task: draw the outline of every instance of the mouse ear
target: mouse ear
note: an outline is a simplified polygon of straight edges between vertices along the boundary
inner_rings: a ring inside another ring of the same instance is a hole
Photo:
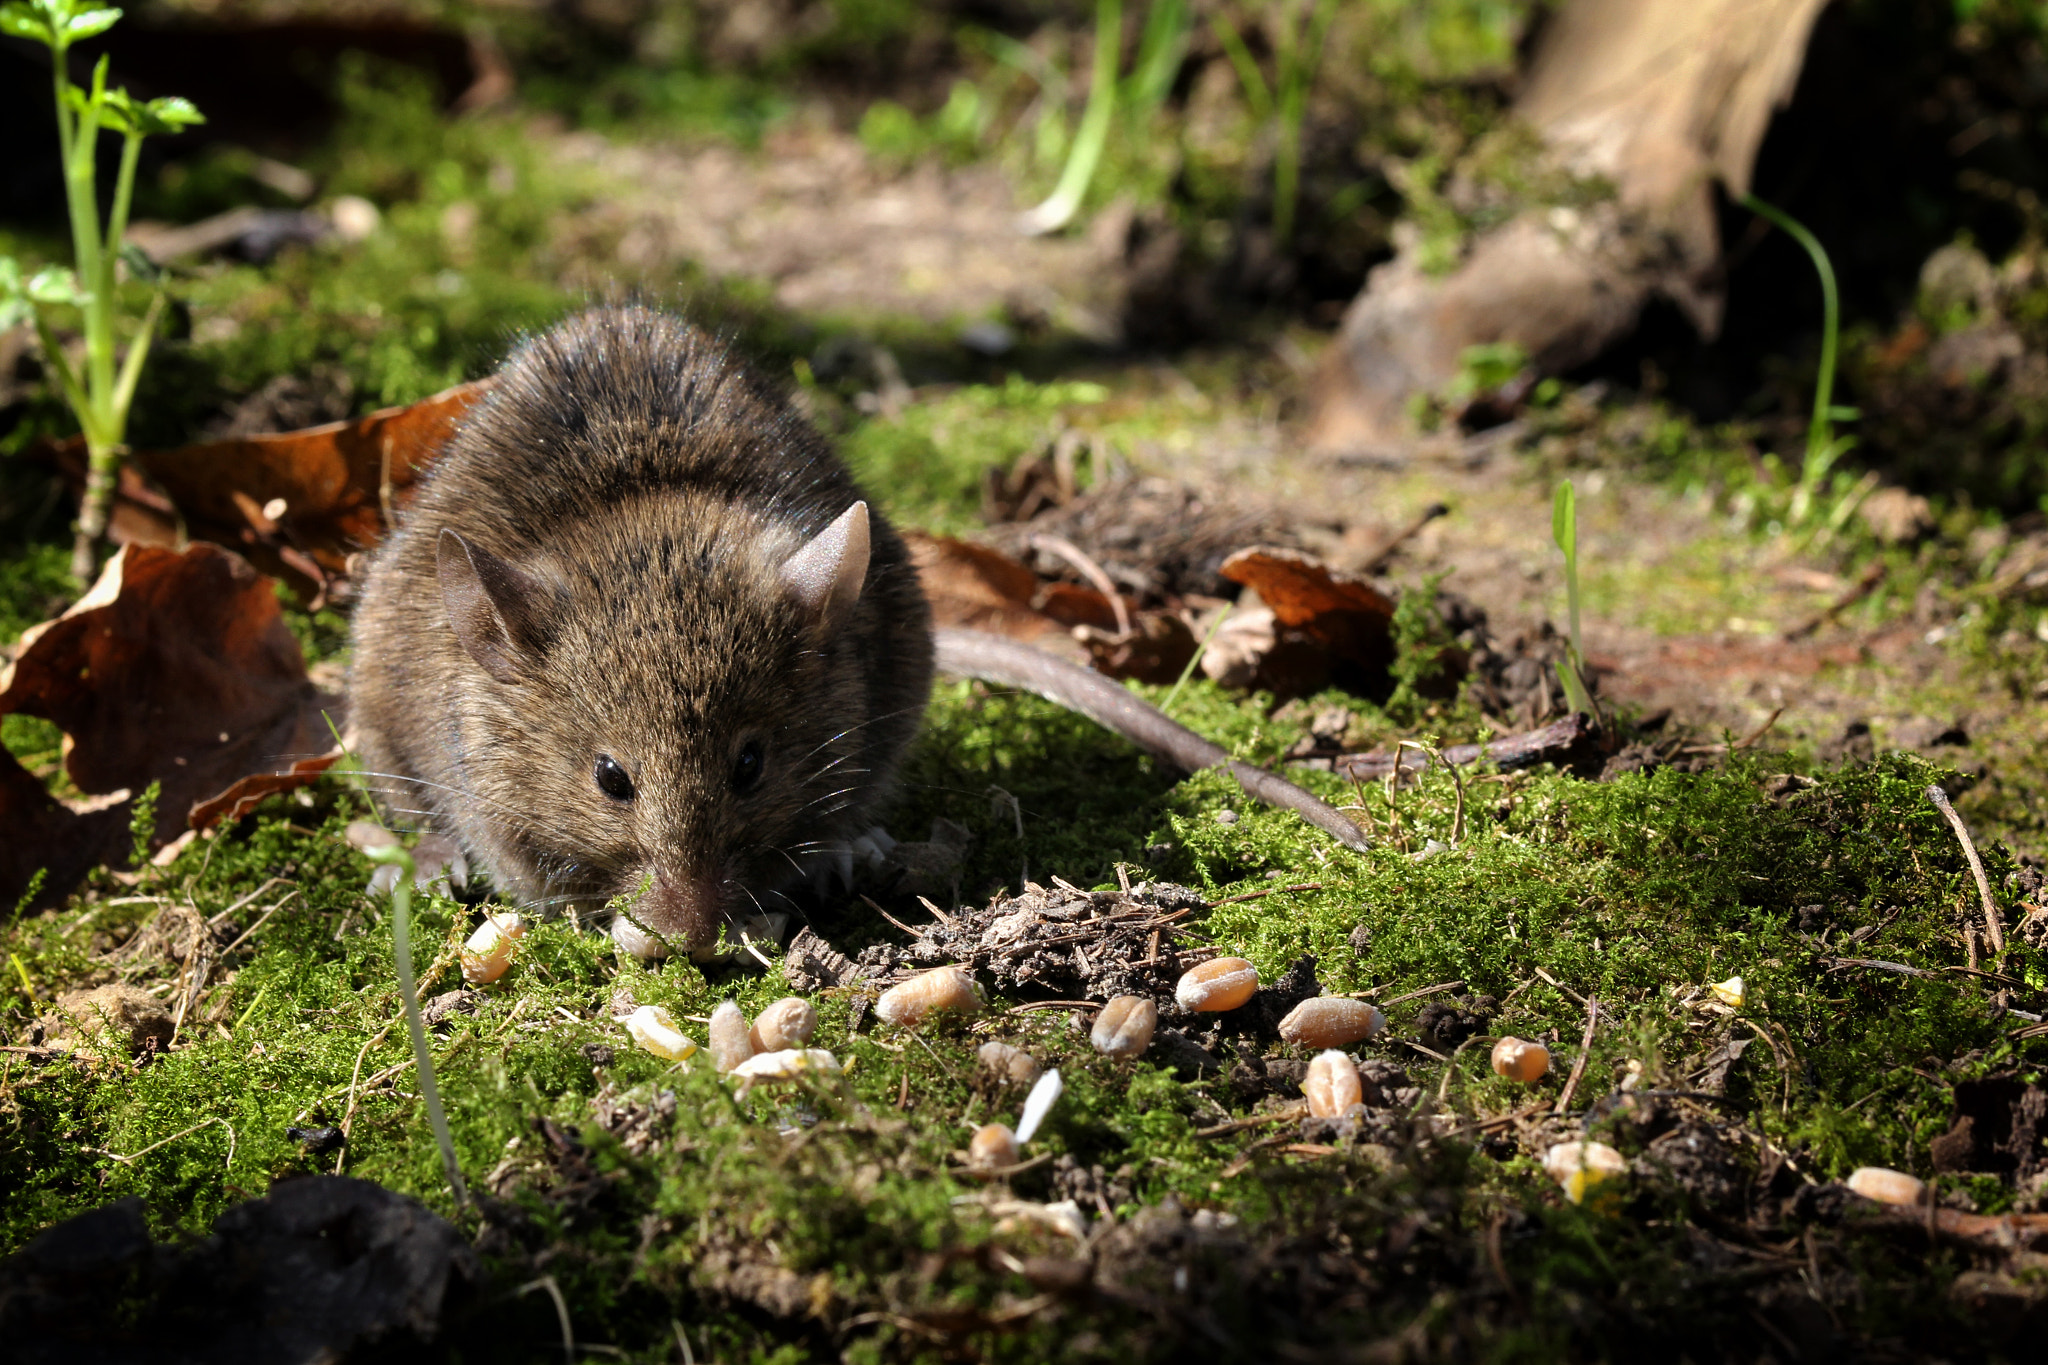
[[[839,517],[794,554],[781,567],[779,578],[786,593],[828,629],[838,624],[858,600],[865,579],[870,556],[869,520],[866,502],[857,500]]]
[[[504,683],[519,683],[545,642],[537,614],[542,587],[532,577],[505,560],[473,544],[452,529],[443,528],[437,541],[437,576],[450,626],[466,652],[493,678]]]

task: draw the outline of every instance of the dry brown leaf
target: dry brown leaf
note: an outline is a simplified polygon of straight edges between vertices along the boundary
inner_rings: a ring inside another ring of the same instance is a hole
[[[309,681],[298,644],[283,621],[273,584],[238,555],[201,542],[182,551],[146,546],[125,546],[107,566],[94,589],[61,617],[25,631],[17,657],[0,677],[0,711],[45,717],[66,733],[65,770],[80,790],[93,796],[131,795],[82,814],[57,803],[10,755],[0,755],[0,902],[19,895],[39,866],[50,868],[41,898],[58,899],[91,867],[126,850],[133,795],[160,782],[156,839],[168,839],[198,821],[245,809],[261,795],[309,781],[333,761],[333,740],[323,711],[340,717],[340,702]]]
[[[977,629],[1032,643],[1069,657],[1080,656],[1065,624],[1037,607],[1041,582],[1029,568],[1001,553],[966,541],[908,531],[903,533],[932,609],[935,626]],[[1105,601],[1103,614],[1110,615]]]
[[[1271,646],[1261,655],[1240,639],[1229,672],[1234,678],[1249,672],[1257,685],[1283,696],[1303,695],[1333,683],[1365,696],[1382,696],[1388,689],[1388,669],[1394,658],[1391,624],[1395,603],[1368,582],[1333,570],[1311,555],[1285,548],[1260,546],[1240,550],[1223,562],[1222,575],[1253,590],[1275,623]],[[1205,659],[1205,671],[1218,675]]]
[[[185,514],[192,534],[229,545],[297,550],[330,575],[343,573],[348,555],[376,543],[385,530],[385,484],[392,507],[403,506],[415,481],[436,456],[459,420],[490,389],[489,379],[455,387],[406,407],[385,409],[353,421],[332,423],[290,432],[199,443],[168,452],[141,452],[137,460]]]
[[[263,567],[327,590],[346,577],[349,556],[374,544],[385,530],[387,499],[393,509],[403,508],[418,477],[433,460],[459,420],[489,389],[489,379],[457,386],[406,407],[383,409],[361,418],[285,432],[200,442],[170,451],[138,451],[133,461],[163,492],[153,490],[132,469],[124,470],[113,517],[114,538],[122,544],[173,545],[179,540],[179,514],[188,536],[233,547]],[[80,486],[83,479],[82,447],[74,440],[56,448],[56,463]]]

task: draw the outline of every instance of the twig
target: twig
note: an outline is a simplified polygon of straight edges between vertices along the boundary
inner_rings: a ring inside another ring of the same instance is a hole
[[[343,1137],[342,1148],[337,1152],[334,1174],[340,1175],[347,1155],[347,1141],[357,1104],[357,1086],[361,1073],[361,1067],[367,1052],[387,1038],[394,1024],[388,1024],[365,1043],[358,1053],[348,1090],[348,1098],[344,1115],[339,1127]]]
[[[1583,1006],[1591,1006],[1592,1002],[1588,997],[1577,992],[1559,982],[1539,967],[1533,969],[1538,977],[1571,998],[1577,1001]]]
[[[1782,704],[1774,709],[1766,720],[1748,735],[1731,746],[1729,752],[1739,752],[1750,748],[1764,737],[1774,726],[1786,708]]]
[[[1307,1107],[1305,1103],[1297,1103],[1275,1112],[1257,1117],[1231,1121],[1208,1128],[1196,1130],[1195,1136],[1203,1138],[1213,1138],[1275,1123],[1297,1120],[1306,1115]]]
[[[1259,899],[1274,894],[1323,889],[1323,883],[1305,883],[1274,888],[1270,888],[1227,898],[1214,902],[1211,908]]]
[[[285,897],[267,909],[260,918],[218,954],[223,959],[244,943],[262,927],[267,920],[299,893],[299,888],[294,887]]]
[[[553,1301],[558,1317],[562,1338],[562,1344],[567,1365],[575,1365],[576,1352],[568,1307],[558,1284],[552,1275],[547,1275],[530,1282],[515,1291],[515,1296],[522,1296],[536,1289],[544,1289]]]
[[[1362,574],[1370,575],[1379,573],[1398,550],[1435,520],[1448,514],[1449,508],[1442,501],[1429,504],[1410,524],[1398,531],[1377,549],[1356,571]]]
[[[1580,1051],[1569,1074],[1564,1088],[1553,1109],[1553,1114],[1560,1115],[1566,1113],[1585,1070],[1598,1021],[1599,1009],[1597,998],[1586,998],[1587,1020]]]
[[[1047,533],[1035,533],[1027,539],[1032,548],[1049,552],[1071,564],[1108,600],[1116,620],[1119,639],[1129,639],[1132,633],[1130,618],[1121,596],[1105,570],[1075,544],[1064,537]]]
[[[1976,882],[1982,903],[1987,933],[1994,955],[2003,955],[2005,948],[2003,929],[1980,858],[1965,824],[1940,786],[1931,784],[1927,789],[1927,797],[1943,814],[1953,828],[1961,844]]]
[[[871,898],[863,893],[860,898],[869,906],[895,927],[915,939],[923,936],[921,932],[896,919]]]
[[[147,1154],[213,1124],[219,1124],[229,1131],[230,1143],[226,1167],[231,1167],[235,1146],[235,1131],[226,1120],[216,1116],[203,1121],[158,1141],[134,1153],[125,1156],[105,1149],[86,1146],[84,1150],[106,1156],[121,1164],[130,1164]]]
[[[1396,1004],[1464,987],[1468,983],[1462,979],[1437,984],[1430,987],[1415,991],[1381,1002],[1382,1009]]]
[[[238,910],[255,900],[272,886],[283,884],[290,884],[288,878],[274,877],[267,880],[256,889],[207,920],[208,928],[216,927]]]
[[[1784,632],[1781,638],[1785,643],[1793,643],[1811,636],[1845,610],[1869,596],[1884,579],[1886,570],[1883,561],[1878,561],[1869,566],[1855,585],[1816,615],[1807,621]]]
[[[1826,970],[1833,972],[1849,967],[1863,967],[1899,975],[1923,978],[1937,976],[1936,972],[1893,961],[1861,958],[1835,958],[1827,962]]]

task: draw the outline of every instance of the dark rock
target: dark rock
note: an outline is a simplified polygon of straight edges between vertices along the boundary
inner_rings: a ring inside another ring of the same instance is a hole
[[[431,1340],[481,1277],[476,1257],[456,1230],[422,1205],[368,1182],[336,1175],[280,1180],[266,1196],[230,1208],[216,1221],[212,1235],[194,1245],[156,1244],[149,1239],[138,1202],[130,1200],[74,1218],[43,1233],[0,1266],[0,1333],[10,1365],[90,1365],[146,1359],[171,1365],[249,1361],[295,1365],[338,1360],[358,1350],[381,1357],[407,1341]]]

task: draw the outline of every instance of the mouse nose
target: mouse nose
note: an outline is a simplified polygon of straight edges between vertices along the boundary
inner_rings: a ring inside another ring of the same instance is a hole
[[[725,879],[716,873],[688,874],[658,868],[634,912],[642,921],[693,954],[710,947],[716,940],[719,925],[723,922],[723,886]]]

